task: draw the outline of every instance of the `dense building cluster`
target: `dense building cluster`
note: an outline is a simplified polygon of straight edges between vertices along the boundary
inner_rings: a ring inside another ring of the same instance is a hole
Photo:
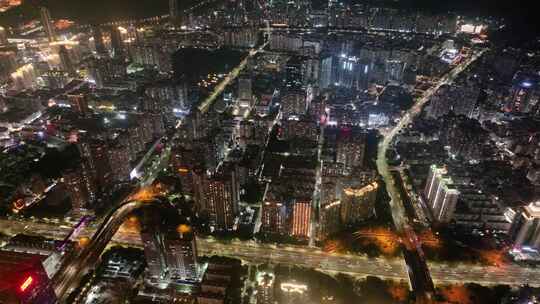
[[[409,281],[419,304],[435,297],[434,281],[455,282],[460,273],[483,283],[503,276],[499,274],[477,278],[460,264],[450,271],[445,263],[429,264],[430,252],[450,243],[438,237],[484,236],[496,249],[520,261],[540,262],[540,123],[540,46],[504,47],[488,39],[489,30],[503,30],[506,24],[494,18],[468,20],[453,13],[436,13],[399,8],[400,3],[353,3],[329,0],[321,6],[307,0],[199,1],[189,8],[184,1],[168,0],[168,15],[90,25],[60,19],[48,7],[36,6],[37,20],[0,27],[0,227],[8,227],[0,252],[0,303],[97,303],[104,298],[136,303],[339,303],[332,290],[314,288],[291,275],[279,277],[271,262],[295,264],[306,255],[302,265],[332,271],[379,275],[373,265],[387,262],[380,275]],[[514,277],[529,275],[528,269],[517,264],[505,271]],[[398,287],[391,292],[394,301],[409,294]],[[433,280],[428,269],[438,269]],[[123,247],[108,247],[110,240]],[[4,273],[14,279],[5,284]],[[243,263],[220,256],[241,258]]]

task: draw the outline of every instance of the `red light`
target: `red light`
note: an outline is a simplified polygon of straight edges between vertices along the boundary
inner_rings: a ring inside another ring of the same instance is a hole
[[[20,287],[20,289],[21,291],[25,291],[32,283],[33,282],[33,278],[30,276],[28,276],[25,281],[24,281]]]

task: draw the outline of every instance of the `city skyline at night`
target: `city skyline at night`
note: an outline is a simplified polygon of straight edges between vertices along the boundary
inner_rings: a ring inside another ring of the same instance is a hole
[[[0,0],[0,303],[58,304],[71,303],[306,304],[395,303],[538,303],[540,299],[540,28],[531,4],[523,1],[454,1],[441,3],[425,0],[238,0],[82,1]]]

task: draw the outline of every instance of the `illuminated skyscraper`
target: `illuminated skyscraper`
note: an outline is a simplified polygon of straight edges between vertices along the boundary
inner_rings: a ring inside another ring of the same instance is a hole
[[[375,205],[378,189],[378,182],[374,182],[364,186],[344,186],[341,195],[341,219],[343,224],[353,224],[367,219],[371,217],[375,214]]]
[[[197,248],[195,235],[190,226],[185,225],[173,226],[163,219],[161,214],[146,212],[142,222],[141,238],[143,242],[145,255],[148,267],[147,279],[152,284],[159,286],[165,287],[171,284],[175,284],[192,283],[200,281],[201,275],[200,269],[197,259]]]
[[[79,169],[73,169],[65,171],[62,176],[63,181],[69,196],[71,200],[73,210],[79,210],[86,207],[89,198],[88,196],[88,192],[86,187],[84,178],[81,172],[83,170]]]
[[[308,107],[306,96],[306,91],[299,89],[301,90],[288,90],[284,91],[281,97],[281,110],[285,119],[292,115],[302,115],[306,114]]]
[[[522,249],[525,247],[529,247],[533,249],[540,250],[540,202],[535,202],[521,208],[514,218],[509,234],[510,238],[513,242],[515,249]]]
[[[458,190],[455,186],[452,180],[447,174],[448,172],[446,168],[440,168],[434,165],[431,167],[424,191],[429,206],[431,207],[434,218],[441,222],[446,223],[452,220],[455,209],[460,192]]]
[[[257,281],[257,295],[256,293],[257,304],[276,304],[275,298],[275,294],[274,290],[275,288],[274,284],[275,282],[275,278],[274,274],[270,273],[263,272],[261,273],[257,273],[256,279]]]
[[[292,210],[291,233],[294,237],[303,238],[308,238],[310,230],[311,216],[312,211],[311,204],[311,200],[297,200],[293,203]]]
[[[74,111],[82,115],[84,115],[88,114],[89,109],[86,95],[80,94],[76,94],[78,95],[68,95],[68,100],[71,107]]]
[[[360,167],[364,164],[364,159],[366,140],[366,133],[360,130],[350,129],[343,129],[340,134],[337,144],[336,161],[343,164],[348,168],[353,168]]]
[[[123,58],[125,55],[125,49],[124,44],[120,30],[118,27],[112,26],[110,30],[111,43],[112,55],[113,58]]]
[[[513,81],[513,85],[510,91],[510,94],[506,109],[508,112],[516,112],[527,113],[531,111],[535,105],[540,106],[538,103],[540,99],[540,76],[536,75],[519,72],[515,74]]]
[[[238,98],[241,106],[249,106],[251,105],[252,95],[252,85],[251,78],[248,76],[244,77],[239,78],[238,85]]]
[[[323,240],[329,236],[339,231],[341,227],[341,201],[336,200],[332,202],[321,207],[319,211],[319,238]]]
[[[0,26],[0,45],[6,45],[8,42],[7,37],[7,33],[4,27]]]
[[[44,30],[48,38],[49,42],[52,42],[56,40],[56,36],[54,28],[52,22],[50,14],[50,12],[47,7],[42,7],[40,8],[41,22]]]
[[[63,45],[62,45],[59,50],[59,56],[63,71],[67,72],[70,76],[72,76],[76,75],[76,72],[71,59],[68,52],[67,48]]]
[[[261,227],[261,231],[267,233],[283,234],[286,230],[287,217],[287,213],[286,206],[280,202],[274,201],[267,201],[263,203],[262,210]]]
[[[170,277],[173,281],[177,280],[191,282],[195,282],[200,279],[199,266],[197,259],[197,248],[195,234],[188,225],[181,225],[175,229],[168,229],[165,235],[164,246],[168,272]]]
[[[107,53],[103,39],[103,34],[101,28],[98,26],[94,26],[92,27],[94,43],[96,53],[101,56],[105,56]]]
[[[208,213],[210,222],[214,225],[215,229],[220,230],[232,230],[238,209],[239,195],[239,186],[235,172],[229,172],[232,174],[217,174],[213,176],[206,177],[203,183],[204,185],[201,200],[199,204],[201,210]]]
[[[180,9],[179,0],[169,0],[169,17],[171,21],[171,22],[176,23],[182,22],[184,20],[180,20],[182,16]]]
[[[147,265],[147,280],[153,283],[157,283],[168,278],[166,260],[164,254],[164,235],[161,230],[161,223],[156,217],[146,214],[144,220],[142,221],[141,238],[144,248],[144,252]]]

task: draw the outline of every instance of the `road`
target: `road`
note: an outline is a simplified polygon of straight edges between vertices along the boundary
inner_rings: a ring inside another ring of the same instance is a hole
[[[364,276],[371,275],[383,278],[408,280],[405,264],[401,258],[391,259],[382,258],[372,259],[364,256],[327,253],[314,248],[303,246],[277,246],[246,241],[234,241],[228,243],[210,239],[198,238],[199,255],[210,255],[214,254],[242,259],[247,262],[254,263],[263,263],[267,262],[303,266],[330,272],[342,272],[357,276]],[[510,265],[502,267],[475,266],[468,264],[449,265],[430,262],[429,267],[434,283],[445,284],[471,282],[485,285],[506,284],[513,286],[518,286],[527,282],[533,286],[540,286],[540,269],[531,269],[517,265]],[[94,235],[101,241],[88,245],[96,249],[105,248],[108,238],[112,236],[112,243],[137,247],[142,245],[139,234],[135,232],[111,232],[123,222],[122,216],[127,216],[134,208],[139,207],[141,203],[134,203],[123,208],[115,213],[115,220],[109,221],[110,232],[104,233],[102,228],[99,232],[95,227],[88,227],[81,235],[90,237]],[[0,224],[0,230],[10,234],[23,233],[40,235],[52,238],[62,239],[71,231],[69,227],[60,227],[53,223],[37,223],[5,220],[1,219]],[[96,253],[89,257],[87,253],[82,255],[88,265],[87,270],[95,266],[100,253]]]
[[[58,272],[53,279],[55,286],[55,291],[60,303],[64,303],[71,291],[77,287],[83,276],[97,264],[100,256],[115,233],[128,215],[135,210],[147,203],[136,201],[131,201],[131,197],[137,197],[137,192],[152,184],[159,173],[168,162],[170,151],[170,147],[166,147],[158,158],[158,162],[148,167],[148,170],[142,174],[143,178],[139,182],[135,190],[123,197],[113,206],[118,206],[110,211],[97,226],[89,227],[85,234],[90,238],[90,242],[80,251],[78,255],[67,263]],[[60,232],[58,226],[43,229],[45,224],[29,224],[22,228],[28,233],[29,227],[34,234],[41,230],[41,236],[48,236],[47,231],[53,231],[51,238],[57,238]],[[148,153],[155,151],[157,145],[154,144]],[[11,231],[11,225],[7,229],[6,231]],[[88,229],[92,232],[89,236]],[[160,138],[156,143],[161,142]],[[147,161],[152,158],[146,158]]]
[[[486,50],[479,51],[457,66],[444,76],[432,87],[426,91],[404,115],[395,127],[385,134],[383,140],[379,143],[377,158],[376,162],[378,171],[385,183],[388,194],[391,200],[390,202],[394,224],[398,232],[404,236],[404,238],[410,242],[409,248],[404,249],[404,256],[409,268],[409,272],[411,283],[417,296],[418,302],[429,301],[434,290],[434,286],[430,272],[421,248],[421,244],[413,229],[408,228],[409,226],[403,201],[396,186],[395,181],[392,176],[387,157],[387,152],[394,139],[397,134],[411,123],[415,117],[421,113],[424,107],[434,94],[439,90],[441,86],[451,83],[468,67],[480,57],[481,57]]]
[[[214,89],[213,91],[198,107],[201,113],[206,113],[217,97],[218,97],[222,94],[224,90],[232,81],[236,79],[242,70],[246,67],[249,60],[251,58],[257,54],[261,51],[267,46],[268,42],[267,42],[258,48],[250,50],[248,55],[240,62],[240,64],[231,71]]]

